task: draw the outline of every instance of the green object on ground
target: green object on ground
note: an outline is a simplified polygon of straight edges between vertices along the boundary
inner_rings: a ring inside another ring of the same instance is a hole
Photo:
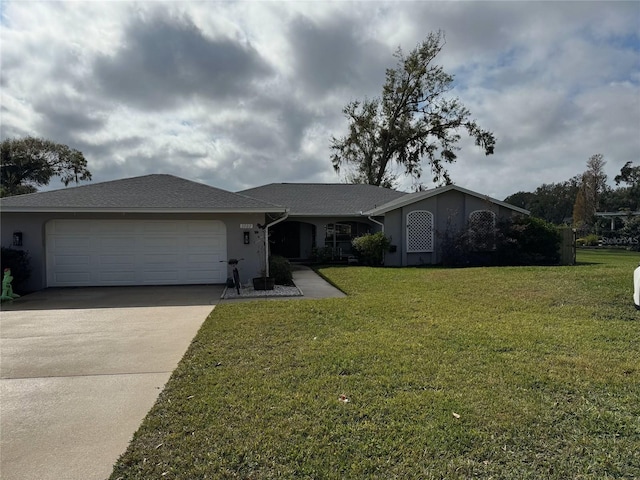
[[[13,277],[9,268],[4,269],[4,274],[2,282],[2,293],[0,299],[0,301],[10,301],[16,298],[20,297],[20,295],[14,293],[12,286]]]

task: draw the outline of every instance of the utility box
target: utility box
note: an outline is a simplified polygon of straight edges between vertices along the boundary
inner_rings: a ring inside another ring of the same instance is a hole
[[[640,265],[635,269],[634,274],[634,294],[633,296],[636,309],[640,310]]]

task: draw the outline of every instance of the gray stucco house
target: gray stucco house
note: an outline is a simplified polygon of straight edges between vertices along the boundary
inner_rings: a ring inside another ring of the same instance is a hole
[[[527,211],[454,185],[411,194],[368,185],[328,184],[272,184],[235,193],[168,175],[149,175],[0,199],[1,246],[28,250],[32,260],[32,274],[28,288],[34,290],[50,287],[81,286],[185,284],[223,283],[228,275],[227,259],[241,257],[240,270],[242,280],[259,275],[266,262],[265,238],[269,238],[268,247],[271,253],[298,260],[309,260],[317,249],[328,249],[336,257],[346,258],[351,252],[351,240],[357,236],[383,230],[396,248],[385,259],[385,265],[402,266],[440,263],[438,233],[453,225],[459,228],[470,227],[479,234],[493,227],[497,219],[517,215],[529,215]]]

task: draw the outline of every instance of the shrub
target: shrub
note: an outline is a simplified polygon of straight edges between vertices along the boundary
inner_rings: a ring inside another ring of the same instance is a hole
[[[384,258],[384,253],[388,251],[390,246],[390,240],[385,236],[383,232],[379,232],[372,234],[365,234],[352,240],[352,244],[362,262],[369,265],[382,265]]]
[[[468,266],[470,262],[470,249],[468,240],[468,236],[466,232],[457,230],[452,226],[449,220],[447,226],[444,232],[438,234],[440,249],[440,253],[443,266],[451,267],[452,266]]]
[[[331,262],[332,258],[332,248],[328,247],[323,247],[319,248],[317,247],[313,247],[311,253],[311,259],[313,263],[324,264]]]
[[[30,257],[27,251],[2,247],[1,250],[0,271],[4,276],[4,269],[9,268],[11,269],[13,280],[12,286],[14,291],[19,294],[26,293],[25,287],[27,281],[30,277],[31,273]]]
[[[522,216],[498,223],[498,239],[495,258],[497,263],[512,265],[543,265],[558,264],[560,257],[561,234],[555,226],[539,218]]]
[[[599,239],[598,235],[594,234],[590,234],[586,236],[576,240],[576,244],[580,246],[598,246],[599,244]]]
[[[269,270],[270,276],[274,278],[275,284],[282,285],[293,285],[292,268],[290,262],[286,258],[279,256],[271,256],[269,259]]]
[[[547,265],[559,263],[561,237],[559,232],[555,226],[543,220],[533,217],[517,217],[498,222],[495,234],[495,247],[490,250],[478,251],[468,231],[459,231],[452,228],[449,224],[444,233],[440,234],[441,255],[443,266],[479,266],[502,265]]]
[[[636,216],[626,222],[621,232],[623,235],[634,238],[637,242],[632,243],[629,248],[631,250],[640,251],[640,216]]]

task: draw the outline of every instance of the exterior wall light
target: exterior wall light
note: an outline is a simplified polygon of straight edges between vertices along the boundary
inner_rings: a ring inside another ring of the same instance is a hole
[[[23,244],[23,234],[21,231],[17,231],[13,233],[13,240],[12,245],[15,246],[22,246]]]

